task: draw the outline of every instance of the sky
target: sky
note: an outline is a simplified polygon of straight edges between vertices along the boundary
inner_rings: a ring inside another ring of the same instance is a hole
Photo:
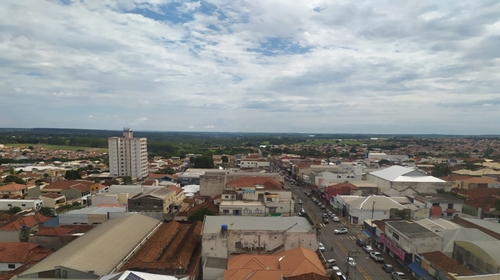
[[[231,0],[187,1],[161,0],[3,0],[0,6],[0,127],[37,127],[103,129],[121,130],[124,126],[139,131],[297,132],[311,133],[500,134],[500,14],[500,0],[471,1],[413,1]]]

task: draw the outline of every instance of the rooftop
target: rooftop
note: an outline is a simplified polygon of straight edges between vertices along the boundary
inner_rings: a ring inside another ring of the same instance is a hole
[[[448,203],[463,203],[463,200],[456,198],[446,194],[430,193],[416,193],[414,198],[418,198],[425,201],[433,203],[441,203],[439,202]]]
[[[420,254],[423,258],[423,259],[427,260],[432,264],[438,267],[443,271],[453,273],[459,276],[466,276],[477,275],[470,270],[453,259],[448,257],[443,252],[437,251],[432,252],[424,253]]]
[[[85,233],[89,231],[95,227],[92,225],[60,225],[62,226],[46,227],[40,227],[36,233],[34,234],[37,236],[60,236],[68,234],[83,233]]]
[[[398,231],[405,235],[406,237],[411,238],[417,238],[438,237],[442,237],[419,224],[414,222],[406,221],[387,221],[386,224],[387,225],[391,226]]]
[[[455,241],[455,244],[458,246],[464,247],[465,249],[477,252],[477,250],[481,250],[484,254],[488,255],[496,264],[500,265],[500,241]]]
[[[261,217],[239,216],[206,216],[203,228],[203,234],[209,234],[220,233],[221,225],[225,224],[228,225],[228,231],[234,230],[251,231],[266,229],[272,231],[304,232],[309,232],[313,230],[312,226],[309,223],[306,218],[302,217]]]
[[[366,197],[359,197],[355,199],[349,201],[345,200],[348,205],[352,208],[357,209],[367,209],[372,210],[370,209],[381,210],[388,210],[394,208],[396,208],[400,210],[409,208],[401,203],[410,204],[409,199],[402,197],[398,197],[397,200],[392,197],[381,196],[373,195]]]
[[[441,232],[453,230],[463,228],[463,227],[451,221],[444,219],[439,218],[435,219],[424,218],[426,219],[415,220],[414,222],[419,224],[424,227],[434,232]]]
[[[265,189],[281,189],[283,188],[281,182],[279,182],[271,178],[266,177],[248,176],[246,177],[242,177],[231,181],[226,184],[227,189],[228,188],[238,188],[253,187],[256,185],[263,185]]]
[[[370,172],[371,175],[381,178],[388,181],[399,182],[446,182],[440,179],[423,173],[415,169],[395,165],[381,170]]]
[[[67,215],[77,215],[98,214],[106,214],[110,212],[126,212],[126,208],[123,206],[117,206],[119,205],[112,207],[104,207],[92,206],[74,210],[69,211],[60,215],[60,216]]]
[[[162,199],[168,196],[174,192],[176,191],[172,190],[162,187],[159,188],[148,190],[144,192],[139,193],[130,198],[131,199],[138,199],[146,197],[153,197],[157,198]]]
[[[33,215],[28,215],[20,217],[17,219],[8,223],[4,224],[0,229],[0,231],[19,231],[23,225],[28,225],[26,226],[31,227],[42,224],[53,218],[37,214],[31,214]]]
[[[459,217],[462,219],[469,222],[486,229],[490,230],[494,232],[500,233],[500,223],[490,221],[474,218]]]
[[[443,252],[448,253],[452,253],[455,240],[456,241],[498,241],[497,239],[477,229],[473,228],[457,228],[459,229],[444,231],[439,234],[443,236]]]

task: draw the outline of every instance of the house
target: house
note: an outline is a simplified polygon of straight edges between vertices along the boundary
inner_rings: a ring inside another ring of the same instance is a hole
[[[286,277],[298,276],[311,273],[326,277],[326,271],[322,262],[315,251],[310,250],[300,247],[289,250],[276,253],[272,255],[259,255],[245,254],[229,257],[227,264],[227,269],[223,275],[225,280],[258,280],[262,279],[271,280],[275,280],[290,279]],[[209,280],[216,278],[203,278]]]
[[[0,228],[0,242],[19,242],[19,232],[23,226],[27,226],[30,230],[30,232],[34,232],[42,225],[52,219],[51,217],[47,217],[39,214],[27,214],[29,215],[19,216],[14,220],[4,224]]]
[[[136,194],[128,199],[128,210],[131,212],[158,212],[166,214],[170,213],[170,205],[175,202],[176,191],[165,188],[159,188]]]
[[[451,183],[426,174],[415,169],[399,166],[392,166],[387,168],[371,172],[367,174],[367,180],[376,183],[380,189],[382,193],[392,189],[398,192],[403,192],[410,188],[413,192],[425,193],[436,193],[436,189],[443,189],[447,191],[451,190]]]
[[[174,221],[166,223],[162,223],[156,230],[147,240],[119,270],[120,271],[130,270],[161,274],[168,274],[182,276],[189,276],[191,280],[198,279],[200,272],[202,222],[186,223],[181,223]]]
[[[170,209],[169,212],[172,213],[177,213],[183,209],[183,202],[186,197],[183,189],[178,187],[174,185],[170,186],[165,187],[167,188],[167,189],[175,192],[174,200],[173,201],[170,205]]]
[[[18,184],[14,182],[11,182],[5,185],[1,186],[0,187],[0,197],[8,196],[9,197],[19,197],[23,198],[27,193],[27,186],[23,184]]]
[[[294,212],[294,202],[292,197],[293,195],[290,190],[280,189],[267,189],[266,187],[257,185],[256,187],[245,187],[224,191],[221,196],[222,200],[219,206],[220,211],[219,215],[250,216],[291,216]],[[264,185],[272,186],[276,186],[266,181]],[[247,178],[241,178],[237,180],[246,179]]]
[[[315,228],[303,217],[263,217],[241,216],[205,216],[205,219],[202,232],[202,264],[212,257],[214,262],[223,259],[227,260],[232,254],[239,254],[243,253],[250,254],[271,254],[280,250],[290,250],[296,248],[301,247],[314,251],[318,249],[318,242]]]
[[[27,209],[40,210],[44,205],[44,204],[43,200],[39,199],[25,199],[27,200],[21,199],[0,199],[0,210],[4,211],[8,210],[12,207],[18,207],[22,209],[22,210]]]
[[[105,275],[118,272],[123,265],[129,260],[132,255],[131,253],[145,243],[147,239],[161,224],[158,220],[137,214],[109,220],[97,227],[89,231],[82,236],[76,239],[25,271],[17,275],[18,279],[66,278],[67,279],[97,279]]]
[[[46,207],[53,208],[55,209],[61,206],[66,205],[66,198],[64,195],[55,193],[45,193],[47,194],[43,194],[38,198],[43,201],[43,205]]]
[[[465,198],[462,208],[462,213],[475,217],[481,218],[485,218],[489,217],[494,218],[500,216],[500,212],[496,210],[496,201],[500,198],[500,194],[498,188],[489,188],[467,189],[461,189],[455,188],[451,190],[451,193],[459,197]]]
[[[37,244],[30,243],[24,242],[0,242],[0,272],[12,271],[20,267],[25,264],[30,262],[34,260],[38,261],[44,258],[52,253],[52,251],[41,247]]]
[[[417,207],[422,208],[430,208],[430,217],[440,217],[451,218],[456,215],[460,215],[462,211],[463,200],[445,194],[429,193],[419,193],[414,195],[414,203]]]
[[[361,195],[361,192],[358,187],[348,182],[344,182],[342,183],[338,183],[327,185],[325,189],[325,195],[327,200],[332,200],[335,196],[340,195]]]
[[[41,226],[35,234],[29,238],[29,242],[37,244],[45,248],[49,248],[57,250],[83,235],[87,232],[94,228],[94,225],[73,225],[50,226]]]
[[[257,177],[268,178],[280,183],[282,182],[282,176],[278,173],[266,173],[246,172],[230,170],[205,169],[201,172],[199,176],[200,194],[202,196],[213,197],[221,194],[226,188],[228,183],[236,180],[243,177]]]
[[[28,195],[31,197],[37,197],[45,193],[55,193],[64,195],[68,200],[79,199],[92,193],[96,193],[105,187],[101,184],[83,180],[62,180],[43,186],[43,189],[39,186],[32,188],[28,190]]]

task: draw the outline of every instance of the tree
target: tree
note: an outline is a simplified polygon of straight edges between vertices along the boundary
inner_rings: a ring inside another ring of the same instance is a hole
[[[38,186],[42,185],[44,183],[42,179],[39,179],[35,181],[35,185]]]
[[[16,174],[20,174],[24,172],[24,171],[25,170],[21,169],[17,171]]]
[[[8,183],[13,182],[19,184],[26,184],[24,180],[21,178],[14,175],[9,175],[5,177],[4,182],[4,183]]]
[[[16,173],[13,167],[11,166],[9,169],[9,174],[11,175],[15,175]]]
[[[2,198],[5,199],[9,199],[9,195],[7,194],[5,194],[5,196],[4,194]]]
[[[133,182],[131,177],[129,176],[124,176],[122,179],[123,184],[127,185],[131,185],[132,183]]]
[[[12,206],[14,207],[10,207],[9,210],[6,211],[6,213],[12,215],[16,214],[21,211],[23,210],[21,208],[17,206]]]
[[[35,148],[33,146],[29,146],[28,149],[33,150]]]
[[[379,166],[388,165],[390,165],[390,161],[386,159],[381,159],[383,160],[379,160],[379,163],[378,161]]]
[[[215,213],[213,211],[206,207],[203,207],[199,209],[192,214],[188,216],[188,221],[204,221],[204,219],[206,215],[211,216],[215,215]]]
[[[221,159],[223,163],[227,163],[228,161],[228,157],[226,156],[222,156]]]
[[[67,180],[73,180],[82,179],[82,178],[79,171],[77,170],[67,170],[64,177]]]
[[[171,175],[176,174],[176,171],[172,168],[167,167],[167,168],[160,169],[154,173],[158,174],[167,174]]]
[[[214,163],[212,157],[206,155],[199,157],[195,158],[194,165],[195,168],[212,168],[214,167]]]
[[[443,177],[451,175],[452,173],[448,166],[449,165],[442,164],[440,165],[434,165],[433,169],[432,170],[432,176],[437,177]]]
[[[39,211],[40,214],[46,216],[51,216],[53,215],[52,210],[51,208],[47,207],[42,207]]]
[[[43,176],[44,178],[48,178],[50,175],[48,173],[44,173]]]

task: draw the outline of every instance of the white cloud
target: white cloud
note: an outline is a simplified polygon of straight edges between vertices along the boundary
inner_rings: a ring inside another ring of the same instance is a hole
[[[216,127],[213,125],[206,125],[204,126],[203,127],[203,128],[208,129],[213,129]]]
[[[55,1],[24,1],[8,0],[0,6],[0,62],[0,111],[7,113],[28,113],[29,109],[20,101],[25,97],[54,113],[54,117],[69,122],[60,126],[114,128],[116,121],[102,124],[103,115],[132,124],[135,130],[145,129],[178,130],[180,122],[192,124],[182,129],[206,128],[238,131],[360,132],[405,133],[492,133],[491,128],[500,113],[490,109],[500,104],[498,75],[500,67],[497,47],[500,43],[500,5],[494,1],[465,3],[424,1],[395,4],[391,1],[264,1],[222,0],[188,2],[168,0],[76,1],[67,6]],[[42,126],[49,122],[49,116],[42,115],[35,119],[11,119],[1,125],[16,127],[21,124],[31,127]],[[83,117],[69,120],[62,116],[77,113]],[[90,107],[95,118],[85,118]],[[11,100],[12,88],[20,98]]]

